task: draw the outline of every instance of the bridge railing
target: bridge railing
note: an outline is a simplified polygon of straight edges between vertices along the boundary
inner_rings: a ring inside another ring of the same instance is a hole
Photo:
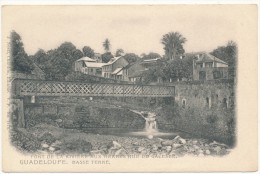
[[[12,86],[15,95],[20,96],[113,96],[117,97],[123,96],[146,97],[167,97],[174,96],[175,91],[174,86],[154,85],[142,85],[130,84],[108,83],[94,83],[78,82],[56,81],[29,80],[21,79],[17,79],[13,81]]]

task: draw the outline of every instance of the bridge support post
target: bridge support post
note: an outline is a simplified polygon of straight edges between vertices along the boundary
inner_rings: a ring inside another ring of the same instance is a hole
[[[22,128],[26,127],[25,126],[24,111],[24,109],[23,98],[21,99],[16,99],[14,100],[16,105],[17,105],[18,114],[17,117],[18,115],[17,127]]]
[[[31,103],[35,103],[35,96],[31,96]]]

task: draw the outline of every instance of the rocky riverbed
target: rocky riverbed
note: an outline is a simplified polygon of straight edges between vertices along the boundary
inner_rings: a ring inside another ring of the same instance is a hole
[[[90,133],[86,133],[79,130],[69,129],[65,129],[45,124],[40,124],[28,129],[23,129],[17,130],[16,136],[13,136],[12,141],[21,151],[29,151],[37,153],[52,153],[59,154],[70,153],[75,154],[98,155],[127,156],[125,155],[141,155],[152,156],[169,155],[172,157],[179,157],[187,155],[200,156],[207,156],[211,155],[216,156],[221,156],[229,153],[230,149],[227,145],[213,141],[211,142],[205,139],[185,139],[179,136],[172,139],[151,138],[153,139],[146,138],[126,137],[122,137],[110,135],[102,135]]]

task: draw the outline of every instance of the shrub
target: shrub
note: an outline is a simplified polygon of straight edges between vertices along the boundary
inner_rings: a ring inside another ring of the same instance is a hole
[[[61,152],[66,153],[87,153],[91,151],[92,149],[92,147],[91,143],[81,139],[76,139],[78,140],[72,139],[74,140],[71,140],[67,142],[62,143],[61,148]]]
[[[28,133],[28,134],[24,132],[15,130],[11,134],[11,140],[12,144],[20,150],[22,151],[29,152],[33,152],[37,151],[40,147],[40,143],[35,137]]]
[[[57,126],[57,123],[54,121],[59,118],[59,116],[52,114],[39,114],[35,115],[33,114],[30,114],[26,115],[27,119],[26,117],[27,122],[26,123],[26,127],[32,127],[36,125],[41,123],[45,123],[50,125]]]
[[[216,123],[218,119],[216,115],[210,114],[209,114],[206,119],[208,123],[212,124]]]
[[[48,144],[50,145],[51,144],[55,142],[56,140],[56,139],[51,133],[47,132],[43,134],[39,139],[40,141],[44,141]]]

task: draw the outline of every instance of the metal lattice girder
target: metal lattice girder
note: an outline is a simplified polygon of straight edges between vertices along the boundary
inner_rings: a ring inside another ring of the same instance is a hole
[[[115,96],[117,94],[125,94],[123,93],[124,91],[124,86],[122,85],[115,85],[114,88],[114,92]]]
[[[168,86],[146,85],[145,86],[130,84],[123,84],[115,83],[113,84],[95,83],[63,82],[47,81],[27,80],[18,79],[14,80],[15,90],[17,95],[31,95],[54,96],[61,96],[65,95],[74,96],[127,96],[150,97],[157,97],[174,96],[174,86]]]
[[[124,96],[130,96],[134,95],[134,91],[133,93],[134,89],[133,87],[135,86],[129,85],[124,85]]]
[[[32,82],[28,81],[25,81],[20,84],[21,85],[20,88],[20,92],[27,93],[35,93],[36,91],[36,84]]]
[[[52,83],[44,82],[43,83],[39,83],[37,86],[37,93],[42,94],[51,94],[52,92]]]
[[[135,95],[139,95],[142,94],[142,86],[134,86],[134,93]]]
[[[143,95],[147,95],[151,96],[152,94],[152,88],[149,86],[143,86]]]
[[[66,87],[66,93],[71,94],[90,94],[91,92],[91,85],[89,84],[75,83],[76,84],[69,83],[71,84],[67,84]]]
[[[53,86],[53,93],[65,93],[66,91],[66,85],[63,83],[54,83]]]
[[[103,94],[103,91],[102,84],[92,84],[92,94],[101,95]]]
[[[112,95],[114,94],[114,88],[113,90],[114,86],[115,85],[109,84],[102,84],[103,88],[102,86],[103,90],[103,94]]]

